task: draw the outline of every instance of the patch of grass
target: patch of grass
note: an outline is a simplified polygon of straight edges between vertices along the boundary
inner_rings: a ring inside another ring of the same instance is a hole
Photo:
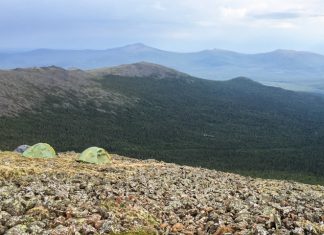
[[[148,167],[144,164],[132,163],[128,161],[123,161],[116,159],[118,155],[111,154],[114,159],[113,162],[113,168],[111,168],[111,164],[97,165],[84,163],[76,161],[78,154],[74,153],[60,153],[57,158],[45,159],[38,158],[36,159],[22,157],[19,153],[11,152],[0,152],[0,178],[9,179],[13,178],[17,179],[23,177],[44,174],[45,172],[47,176],[56,175],[65,175],[70,177],[81,174],[91,176],[93,177],[98,176],[110,178],[115,178],[117,174],[116,170],[120,169],[123,174],[126,175],[130,173],[135,169],[141,167]]]
[[[131,203],[127,201],[127,199],[116,198],[116,200],[112,199],[101,201],[101,206],[104,207],[110,211],[115,213],[118,214],[123,214],[126,218],[127,221],[132,221],[136,220],[141,221],[141,224],[143,224],[149,228],[154,228],[154,226],[156,226],[160,224],[160,223],[157,218],[156,218],[143,208],[139,207],[135,207],[131,205]]]
[[[138,229],[138,230],[131,231],[118,233],[112,233],[112,235],[156,235],[156,232],[152,230],[144,230],[146,229],[142,230]]]

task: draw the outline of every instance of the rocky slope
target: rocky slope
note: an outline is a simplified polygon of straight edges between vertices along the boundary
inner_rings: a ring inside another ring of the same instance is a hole
[[[149,234],[218,234],[324,234],[324,187],[301,184],[293,182],[255,179],[227,173],[160,162],[153,160],[142,161],[113,155],[113,164],[101,166],[91,165],[76,162],[77,153],[61,153],[58,158],[49,160],[22,158],[19,154],[4,151],[0,155],[0,234],[106,234],[110,233]]]
[[[121,106],[130,103],[130,99],[115,92],[104,90],[95,82],[93,80],[91,75],[84,71],[76,69],[74,70],[67,70],[53,66],[48,67],[41,67],[7,70],[0,70],[0,116],[15,116],[22,112],[33,111],[41,104],[47,101],[49,95],[55,97],[54,102],[51,99],[51,105],[59,106],[67,108],[73,108],[72,102],[77,102],[80,107],[83,107],[85,103],[92,102],[94,106],[100,109],[103,103],[108,103],[114,106]]]

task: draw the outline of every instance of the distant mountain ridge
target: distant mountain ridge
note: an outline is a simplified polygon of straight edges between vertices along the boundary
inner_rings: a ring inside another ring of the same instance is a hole
[[[285,50],[276,50],[268,53],[248,54],[239,53],[231,51],[215,49],[189,53],[181,53],[165,51],[139,43],[105,50],[59,50],[41,49],[27,52],[17,53],[0,53],[0,68],[7,68],[45,66],[49,66],[53,65],[65,68],[75,67],[83,69],[92,69],[115,66],[126,64],[137,63],[143,61],[158,64],[172,68],[194,76],[214,80],[226,80],[235,77],[243,76],[267,84],[294,90],[311,91],[324,93],[324,56],[319,54],[301,51]]]

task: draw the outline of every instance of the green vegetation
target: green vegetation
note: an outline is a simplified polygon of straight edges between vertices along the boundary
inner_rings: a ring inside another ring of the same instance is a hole
[[[72,94],[63,101],[52,94],[32,113],[25,113],[16,117],[0,117],[0,145],[2,149],[13,149],[21,144],[33,144],[39,142],[47,142],[60,152],[70,150],[81,151],[90,146],[100,146],[111,152],[142,158],[154,158],[177,163],[205,167],[260,177],[297,180],[303,182],[324,185],[324,101],[321,97],[264,86],[244,78],[240,78],[224,82],[209,81],[192,78],[165,79],[107,76],[97,80],[104,89],[139,99],[134,106],[115,107],[107,102],[101,109],[107,112],[98,111],[90,102],[81,105],[74,99]],[[68,101],[74,108],[67,108],[62,105],[55,105]]]
[[[156,232],[148,230],[137,230],[135,231],[126,232],[120,233],[114,233],[111,235],[155,235],[156,233]]]

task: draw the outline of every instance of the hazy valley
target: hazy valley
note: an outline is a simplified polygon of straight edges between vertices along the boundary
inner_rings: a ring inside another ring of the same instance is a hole
[[[69,68],[92,69],[140,62],[143,61],[159,64],[182,71],[194,76],[214,80],[226,80],[240,76],[248,77],[256,81],[293,90],[304,91],[310,91],[320,93],[324,93],[324,85],[323,81],[324,67],[324,56],[319,54],[308,52],[288,50],[277,50],[265,53],[250,54],[246,54],[230,51],[216,49],[187,53],[182,53],[166,51],[144,45],[139,43],[117,48],[102,50],[60,50],[40,49],[32,51],[4,53],[0,53],[0,68],[9,68],[43,66],[49,66],[54,65],[65,68]]]

